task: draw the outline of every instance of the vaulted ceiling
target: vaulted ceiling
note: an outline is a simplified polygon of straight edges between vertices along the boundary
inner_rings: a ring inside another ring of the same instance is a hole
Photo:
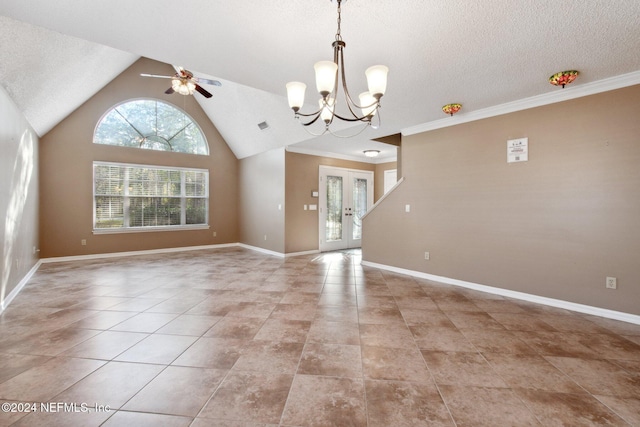
[[[239,159],[277,147],[312,153],[330,153],[358,160],[365,149],[380,149],[382,160],[395,157],[395,147],[372,140],[444,119],[440,106],[453,102],[463,103],[463,110],[451,120],[489,108],[556,91],[571,91],[583,85],[627,75],[638,76],[640,69],[640,1],[636,0],[561,2],[554,0],[429,0],[368,0],[342,0],[342,35],[346,43],[345,58],[349,88],[354,95],[366,89],[364,71],[369,65],[384,64],[390,69],[387,93],[382,99],[382,127],[368,129],[358,136],[344,140],[328,134],[314,138],[297,124],[287,104],[285,84],[293,79],[307,83],[308,110],[315,104],[313,64],[319,60],[331,58],[336,25],[336,3],[328,0],[254,0],[177,2],[166,0],[57,0],[0,0],[0,82],[41,136],[47,132],[141,56],[187,68],[199,76],[219,79],[223,87],[210,87],[213,99],[195,96]],[[551,86],[546,79],[553,73],[568,69],[580,70],[578,80],[565,90]],[[257,125],[265,120],[270,127],[261,131]]]

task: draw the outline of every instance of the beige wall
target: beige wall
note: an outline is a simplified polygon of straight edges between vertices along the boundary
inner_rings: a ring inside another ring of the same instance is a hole
[[[311,196],[312,191],[318,191],[319,171],[319,165],[361,170],[374,171],[374,182],[375,201],[381,196],[382,188],[379,193],[378,188],[383,186],[379,183],[378,175],[382,175],[385,168],[391,169],[395,168],[395,162],[376,165],[372,164],[290,152],[286,152],[286,233],[285,253],[291,253],[318,250],[319,242],[319,224],[318,211],[303,210],[304,205],[318,204],[319,199]]]
[[[171,75],[175,72],[171,66],[143,58],[134,64],[44,136],[40,140],[40,175],[41,179],[40,204],[40,239],[43,257],[53,257],[229,243],[238,241],[237,201],[237,160],[223,139],[192,96],[164,95],[169,80],[139,77],[140,73]],[[129,163],[200,168],[208,169],[210,174],[210,199],[209,218],[210,230],[200,230],[92,235],[92,161],[109,161]],[[104,113],[116,104],[134,98],[153,98],[169,102],[186,111],[201,127],[208,141],[211,156],[200,156],[92,144],[94,128]],[[87,245],[81,246],[81,239],[86,239]],[[213,231],[217,231],[217,237],[213,238]],[[204,102],[216,102],[214,98]]]
[[[283,147],[240,160],[239,175],[239,188],[240,242],[245,244],[279,253],[284,253],[285,243],[284,233],[285,215],[285,197],[284,193],[285,183],[285,157]]]
[[[364,220],[363,258],[368,261],[501,288],[640,315],[640,119],[640,85],[406,137],[402,144],[403,183]],[[528,136],[529,144],[529,162],[506,164],[506,140]],[[618,290],[605,289],[605,276],[618,277]],[[430,251],[431,261],[424,260],[424,251]],[[404,213],[405,204],[411,204],[411,213]]]
[[[376,163],[374,171],[374,202],[377,202],[384,194],[384,171],[390,170],[397,169],[397,162],[389,162],[385,163],[377,164]],[[399,179],[401,175],[397,175],[397,179]]]
[[[36,264],[38,257],[34,251],[38,246],[38,137],[22,114],[4,89],[0,86],[0,290],[0,312],[4,309],[9,295]]]

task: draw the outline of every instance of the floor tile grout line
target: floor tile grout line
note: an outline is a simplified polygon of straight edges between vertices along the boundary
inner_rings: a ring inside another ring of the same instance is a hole
[[[524,405],[535,419],[542,425],[544,425],[544,423],[530,406],[514,389],[504,377],[497,372],[490,361],[486,357],[483,351],[470,341],[471,345],[475,347],[478,353],[482,358],[493,370],[496,375],[501,378],[508,387],[507,387],[514,396]],[[533,348],[532,350],[536,356],[540,357],[563,374],[563,376],[570,380],[579,387],[584,390],[586,394],[599,401],[596,396],[591,393],[587,390],[579,383],[564,371],[547,360],[544,354]],[[615,411],[609,408],[608,405],[604,405],[613,413],[622,419],[624,418]],[[512,332],[503,325],[502,325],[507,332]],[[458,329],[466,337],[463,329]],[[573,393],[564,393],[568,395]],[[490,313],[486,312],[492,317]],[[565,333],[563,332],[557,331],[560,333]]]
[[[363,390],[364,408],[365,414],[365,418],[367,426],[370,424],[370,414],[367,396],[366,378],[365,369],[361,328],[360,316],[359,303],[360,298],[357,291],[357,278],[355,274],[355,265],[354,267],[354,276],[355,290],[356,308],[358,331],[358,339],[360,355],[360,362]]]
[[[544,426],[544,422],[540,419],[538,415],[516,391],[515,391],[513,386],[497,371],[493,365],[485,356],[482,351],[478,347],[478,353],[482,359],[492,370],[493,374],[499,377],[504,383],[507,387],[511,394],[515,396],[527,409],[532,416],[536,419],[541,426]]]
[[[233,368],[233,367],[229,368],[223,377],[215,388],[211,394],[200,409],[194,418],[194,420],[200,416],[216,394],[222,385],[226,380],[231,372]],[[235,366],[235,361],[234,364]]]
[[[493,367],[486,358],[480,348],[468,339],[468,338],[461,329],[456,326],[447,314],[446,310],[439,309],[440,312],[444,314],[455,327],[456,330],[462,334],[469,343],[469,344],[475,348],[475,353],[479,355],[482,359],[492,370],[494,374],[501,378],[509,391],[525,405],[533,417],[539,422],[540,422],[537,416],[513,390],[509,384]],[[431,369],[425,359],[421,349],[419,350],[426,365],[432,376],[432,378],[440,396],[453,422],[457,425],[456,420],[441,390],[440,385],[431,371]],[[479,307],[480,312],[487,313]],[[449,351],[444,351],[445,353],[449,353]],[[408,322],[406,327],[409,327]],[[452,352],[456,353],[458,352],[454,351]]]
[[[614,414],[616,415],[625,422],[631,427],[633,427],[633,422],[632,420],[628,420],[626,415],[621,413],[613,408],[608,404],[599,399],[597,395],[592,395],[596,400]]]
[[[194,420],[201,414],[215,395],[229,375],[240,358],[239,356],[231,367],[229,368],[225,375],[211,395],[209,397],[196,416]],[[276,304],[269,314],[262,323],[262,327],[270,317],[273,312],[277,306],[277,302]],[[289,400],[287,395],[281,416],[280,425],[282,422],[282,418],[284,415],[286,407],[286,402]],[[292,374],[292,382],[290,388],[290,392],[294,381],[296,373]],[[304,354],[304,345],[298,363],[299,364],[303,354]],[[246,341],[255,341],[255,337]],[[279,301],[283,301],[282,300],[284,296],[282,296]],[[209,330],[215,326],[213,325]]]
[[[288,394],[285,400],[279,422],[279,426],[283,424],[285,416],[293,388],[298,372],[307,344],[306,339],[296,366],[296,368],[292,376],[292,379]]]
[[[437,390],[438,394],[446,409],[450,419],[453,423],[454,427],[458,425],[448,405],[432,371],[424,356],[410,327],[406,319],[401,310],[399,310],[403,319],[405,325],[411,334],[414,343],[417,349],[419,355],[431,377],[433,384]]]

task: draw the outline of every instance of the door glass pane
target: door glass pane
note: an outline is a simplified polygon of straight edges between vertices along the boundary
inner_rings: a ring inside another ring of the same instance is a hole
[[[342,177],[336,176],[326,176],[327,186],[327,199],[326,222],[326,234],[325,238],[326,242],[337,241],[342,240],[342,213],[343,205],[342,182]]]
[[[353,217],[352,237],[354,240],[358,240],[362,238],[362,217],[367,211],[367,180],[360,178],[354,178],[353,183]]]

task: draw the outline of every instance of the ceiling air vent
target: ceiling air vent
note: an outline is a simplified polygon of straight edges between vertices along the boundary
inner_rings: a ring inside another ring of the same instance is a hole
[[[264,121],[260,123],[259,122],[258,126],[260,130],[265,130],[269,128],[268,122]]]

